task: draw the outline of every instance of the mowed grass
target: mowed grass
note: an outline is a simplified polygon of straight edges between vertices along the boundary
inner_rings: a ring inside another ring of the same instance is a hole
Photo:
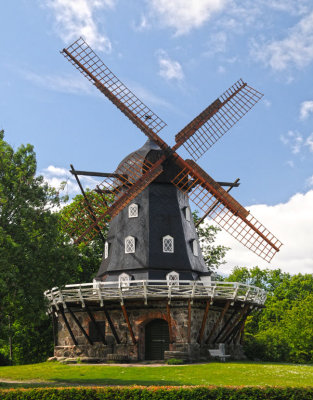
[[[313,366],[307,365],[300,365],[240,362],[218,363],[212,363],[197,365],[173,366],[149,367],[91,365],[67,365],[49,362],[37,364],[9,367],[0,367],[0,387],[72,386],[81,385],[92,385],[96,386],[103,385],[172,385],[176,386],[187,385],[252,386],[283,386],[296,387],[313,386]]]

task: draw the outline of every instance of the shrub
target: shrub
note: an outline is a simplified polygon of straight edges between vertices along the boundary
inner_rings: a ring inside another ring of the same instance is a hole
[[[184,360],[180,359],[172,358],[166,361],[168,362],[165,362],[169,365],[177,365],[184,364]]]
[[[236,388],[224,387],[128,387],[124,388],[118,387],[107,387],[105,388],[56,388],[13,390],[6,390],[0,391],[0,398],[3,400],[101,400],[216,400],[296,400],[313,400],[313,387],[309,388],[247,387]]]

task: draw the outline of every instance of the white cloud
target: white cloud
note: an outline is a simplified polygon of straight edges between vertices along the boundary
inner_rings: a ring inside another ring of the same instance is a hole
[[[29,71],[20,71],[24,78],[29,81],[37,85],[45,88],[51,90],[64,93],[71,93],[80,94],[78,93],[89,94],[96,93],[95,89],[91,83],[83,77],[79,75],[52,75],[46,74],[42,75]]]
[[[300,108],[300,119],[303,120],[307,119],[309,116],[309,114],[313,113],[313,101],[305,101],[301,103]]]
[[[275,10],[279,11],[283,11],[288,13],[292,15],[300,15],[305,13],[308,9],[308,0],[272,0],[270,1],[266,0],[264,1],[264,5]]]
[[[136,82],[127,82],[127,86],[135,93],[138,98],[149,105],[153,105],[160,106],[167,108],[173,108],[172,105],[162,98],[157,96],[138,83]]]
[[[40,173],[48,184],[59,191],[64,182],[66,182],[64,189],[60,192],[64,195],[68,195],[70,198],[76,195],[81,193],[79,188],[73,175],[67,169],[51,165],[41,171]],[[84,188],[94,189],[96,185],[100,183],[102,179],[96,179],[92,177],[84,176],[80,176],[79,178]]]
[[[294,66],[299,69],[303,68],[308,65],[313,61],[313,12],[312,12],[301,19],[294,27],[289,30],[289,34],[283,39],[270,42],[263,44],[259,44],[255,42],[252,43],[251,55],[257,60],[262,62],[276,71],[281,71],[286,70],[289,66]]]
[[[153,15],[154,14],[159,18],[164,25],[174,28],[177,35],[188,33],[192,29],[200,27],[216,13],[224,9],[228,1],[226,0],[150,0],[149,4]]]
[[[53,11],[56,23],[56,31],[63,41],[68,44],[82,35],[93,48],[109,52],[111,49],[111,42],[107,36],[100,32],[94,15],[102,9],[114,8],[115,0],[42,0],[43,5],[44,5]]]
[[[225,232],[218,233],[217,243],[222,244],[231,248],[226,257],[226,264],[221,269],[221,273],[229,273],[234,266],[243,266],[252,267],[257,265],[263,268],[280,268],[284,271],[294,274],[299,273],[313,273],[313,249],[312,245],[313,231],[313,189],[304,194],[298,193],[291,197],[288,202],[275,205],[276,206],[260,205],[255,205],[248,208],[254,216],[272,232],[284,244],[281,249],[275,256],[270,265],[242,245]]]
[[[280,138],[283,144],[288,146],[290,147],[293,154],[298,154],[300,151],[303,144],[303,138],[301,134],[297,131],[295,131],[289,130],[286,135],[281,135],[281,137]]]
[[[227,37],[226,33],[221,31],[221,32],[216,33],[211,35],[208,42],[206,46],[208,48],[207,49],[204,53],[204,55],[209,56],[213,56],[219,53],[224,53],[226,49]]]
[[[184,77],[183,69],[182,68],[181,64],[177,61],[170,59],[166,52],[162,50],[158,51],[158,59],[160,70],[159,72],[160,76],[161,76],[167,80],[174,80],[181,81]]]
[[[313,152],[313,133],[311,133],[308,137],[305,142],[305,145],[308,146],[310,152]]]
[[[295,164],[294,165],[294,161],[290,160],[289,159],[286,163],[290,168],[294,168]]]
[[[140,32],[146,30],[150,27],[150,23],[148,21],[147,17],[145,15],[141,15],[140,22],[138,24],[134,23],[133,22],[132,26],[134,30]]]
[[[313,185],[313,176],[309,177],[306,181],[306,185],[309,187],[312,187]]]

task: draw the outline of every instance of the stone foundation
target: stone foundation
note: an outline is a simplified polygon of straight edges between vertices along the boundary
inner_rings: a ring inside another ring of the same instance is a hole
[[[170,311],[170,321],[168,317],[167,301],[151,301],[146,305],[139,301],[129,302],[125,305],[130,324],[137,344],[133,343],[131,334],[120,305],[116,304],[106,305],[106,309],[114,325],[116,332],[121,343],[117,344],[103,310],[98,307],[88,306],[96,321],[101,321],[105,326],[105,345],[98,339],[91,346],[68,311],[65,308],[65,315],[78,344],[75,346],[61,314],[58,314],[57,323],[57,344],[54,351],[54,356],[60,359],[64,357],[69,358],[78,358],[93,359],[103,361],[117,361],[122,360],[141,361],[146,359],[145,350],[145,327],[151,320],[160,319],[170,322],[171,330],[169,349],[164,354],[164,358],[181,358],[187,361],[208,360],[210,356],[207,350],[218,346],[204,343],[223,309],[223,305],[211,305],[205,325],[201,344],[197,342],[207,302],[201,301],[194,302],[191,309],[190,342],[188,336],[188,301],[172,301],[169,307]],[[89,336],[91,336],[91,321],[86,311],[81,307],[72,305],[71,309]],[[236,306],[240,312],[240,305],[233,305],[225,315],[216,331],[216,335],[233,312]],[[233,344],[227,347],[227,354],[231,354],[240,359],[240,345]]]

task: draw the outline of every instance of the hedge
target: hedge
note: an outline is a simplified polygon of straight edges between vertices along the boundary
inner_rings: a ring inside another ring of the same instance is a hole
[[[7,400],[92,400],[214,400],[260,400],[264,399],[269,400],[313,400],[313,386],[308,388],[252,387],[205,387],[129,387],[81,388],[56,388],[16,389],[0,390],[0,399]]]

